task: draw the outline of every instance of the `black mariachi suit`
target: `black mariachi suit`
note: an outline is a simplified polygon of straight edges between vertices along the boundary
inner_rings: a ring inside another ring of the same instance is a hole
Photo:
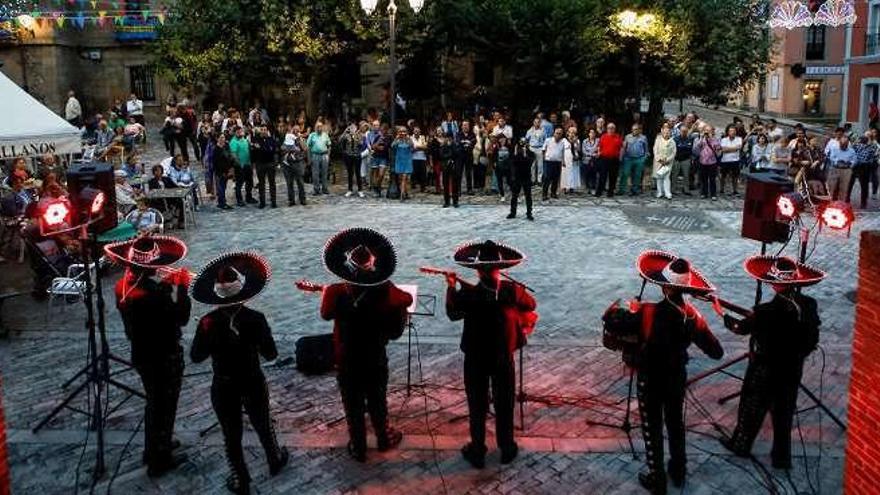
[[[461,187],[461,180],[462,170],[461,165],[456,157],[456,149],[451,137],[445,139],[445,142],[436,146],[436,155],[441,164],[442,170],[444,205],[449,206],[451,200],[453,205],[457,206],[459,202]]]
[[[642,306],[643,321],[642,334],[643,343],[638,356],[637,372],[637,390],[648,469],[661,493],[665,493],[666,479],[664,470],[663,427],[665,421],[670,453],[669,471],[675,478],[682,479],[686,471],[685,430],[683,416],[683,406],[687,374],[686,365],[689,359],[687,349],[693,342],[712,359],[720,359],[723,354],[723,349],[700,314],[691,306],[685,303],[687,318],[668,298],[654,304],[647,303]]]
[[[739,408],[737,426],[729,444],[739,455],[748,455],[768,411],[771,415],[773,426],[773,445],[771,455],[775,467],[790,467],[792,421],[802,375],[804,360],[818,345],[820,320],[815,299],[804,295],[792,293],[788,296],[776,295],[771,301],[756,306],[753,313],[740,324],[737,333],[751,334],[750,348],[751,354],[743,385]],[[794,304],[785,298],[790,297]]]
[[[263,314],[242,305],[236,305],[214,310],[200,319],[191,349],[191,359],[197,364],[211,356],[214,374],[211,392],[212,404],[223,432],[228,461],[234,474],[246,482],[250,480],[242,449],[242,407],[244,407],[265,451],[271,471],[280,462],[281,450],[278,445],[270,414],[268,388],[260,364],[260,357],[273,361],[277,356],[277,349],[268,324]]]
[[[321,316],[326,320],[334,320],[333,340],[338,374],[337,379],[345,409],[352,449],[357,452],[364,452],[366,448],[366,428],[364,414],[368,410],[380,449],[385,449],[388,441],[387,401],[388,363],[386,349],[387,341],[397,339],[402,335],[407,318],[407,309],[412,302],[412,296],[396,287],[390,281],[376,287],[361,287],[346,283],[339,283],[328,286],[323,293],[321,305]]]
[[[460,131],[456,139],[457,146],[456,153],[456,157],[457,167],[459,171],[464,173],[467,190],[469,194],[473,192],[474,167],[473,166],[473,152],[477,137],[473,130],[468,131]],[[458,187],[460,188],[460,182]]]
[[[122,318],[127,336],[131,342],[131,360],[143,383],[146,399],[144,425],[145,441],[144,460],[150,467],[170,461],[171,456],[173,432],[184,367],[183,350],[180,344],[182,326],[186,325],[190,318],[191,302],[185,287],[158,282],[147,275],[127,271],[123,278],[118,281],[115,287],[117,306]],[[173,290],[178,290],[176,303],[172,298]]]
[[[485,453],[485,424],[488,411],[488,394],[491,381],[496,419],[496,443],[503,452],[517,448],[514,439],[514,424],[515,378],[513,352],[522,345],[517,318],[518,312],[533,311],[536,307],[535,299],[520,286],[508,281],[502,281],[497,292],[481,283],[475,286],[463,284],[459,290],[451,287],[447,290],[446,309],[448,317],[453,321],[464,319],[464,327],[460,348],[465,353],[464,370],[464,380],[468,404],[471,445],[481,453]]]
[[[517,147],[515,153],[512,157],[512,163],[513,167],[510,176],[512,179],[512,186],[510,214],[516,215],[520,190],[524,193],[528,216],[532,214],[532,184],[531,165],[534,157],[531,153]]]

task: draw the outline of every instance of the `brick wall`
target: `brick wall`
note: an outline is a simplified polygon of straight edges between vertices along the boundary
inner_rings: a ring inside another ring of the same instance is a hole
[[[876,386],[880,381],[880,362],[877,358],[880,353],[880,231],[862,232],[860,248],[858,294],[853,347],[852,369],[849,396],[848,423],[849,423],[844,484],[845,493],[852,495],[875,494],[880,483],[880,444],[877,440],[880,436],[880,392]]]
[[[2,376],[0,376],[0,495],[8,495],[11,493],[10,484],[10,476],[7,459],[6,437],[5,422],[3,411],[2,398]]]

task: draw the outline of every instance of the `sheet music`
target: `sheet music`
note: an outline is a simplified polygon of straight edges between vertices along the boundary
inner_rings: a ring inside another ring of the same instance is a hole
[[[402,285],[397,285],[397,287],[405,292],[409,293],[412,297],[412,301],[411,305],[407,309],[407,313],[411,314],[415,312],[417,308],[418,292],[418,285],[410,284],[406,284]]]

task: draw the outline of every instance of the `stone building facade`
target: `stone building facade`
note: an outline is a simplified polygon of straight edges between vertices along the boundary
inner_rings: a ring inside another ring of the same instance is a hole
[[[147,111],[160,108],[171,88],[157,77],[155,68],[151,66],[145,49],[150,40],[155,38],[155,19],[144,21],[133,16],[120,25],[109,22],[102,28],[88,24],[80,31],[70,19],[62,28],[47,20],[33,24],[28,28],[16,28],[13,36],[0,41],[1,71],[54,111],[62,113],[68,91],[73,89],[84,108],[86,115],[104,111],[109,108],[115,98],[126,99],[133,91],[143,100]]]

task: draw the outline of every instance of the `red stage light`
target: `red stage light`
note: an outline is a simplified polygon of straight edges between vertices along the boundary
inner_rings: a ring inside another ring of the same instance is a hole
[[[70,212],[70,208],[65,200],[59,200],[52,203],[47,206],[42,216],[43,220],[48,227],[57,227],[63,225],[68,219]]]
[[[850,228],[854,220],[854,214],[851,204],[841,201],[836,201],[826,206],[823,210],[820,217],[822,224],[832,229],[838,230],[842,230]]]
[[[790,192],[779,196],[776,203],[778,216],[777,220],[785,222],[793,219],[803,211],[805,202],[803,197],[800,193],[794,192]]]
[[[92,200],[91,206],[90,210],[92,215],[100,214],[106,201],[106,197],[103,192],[98,192]]]
[[[777,208],[780,215],[787,218],[791,218],[795,215],[796,211],[795,206],[791,199],[785,195],[781,195],[777,201]]]

